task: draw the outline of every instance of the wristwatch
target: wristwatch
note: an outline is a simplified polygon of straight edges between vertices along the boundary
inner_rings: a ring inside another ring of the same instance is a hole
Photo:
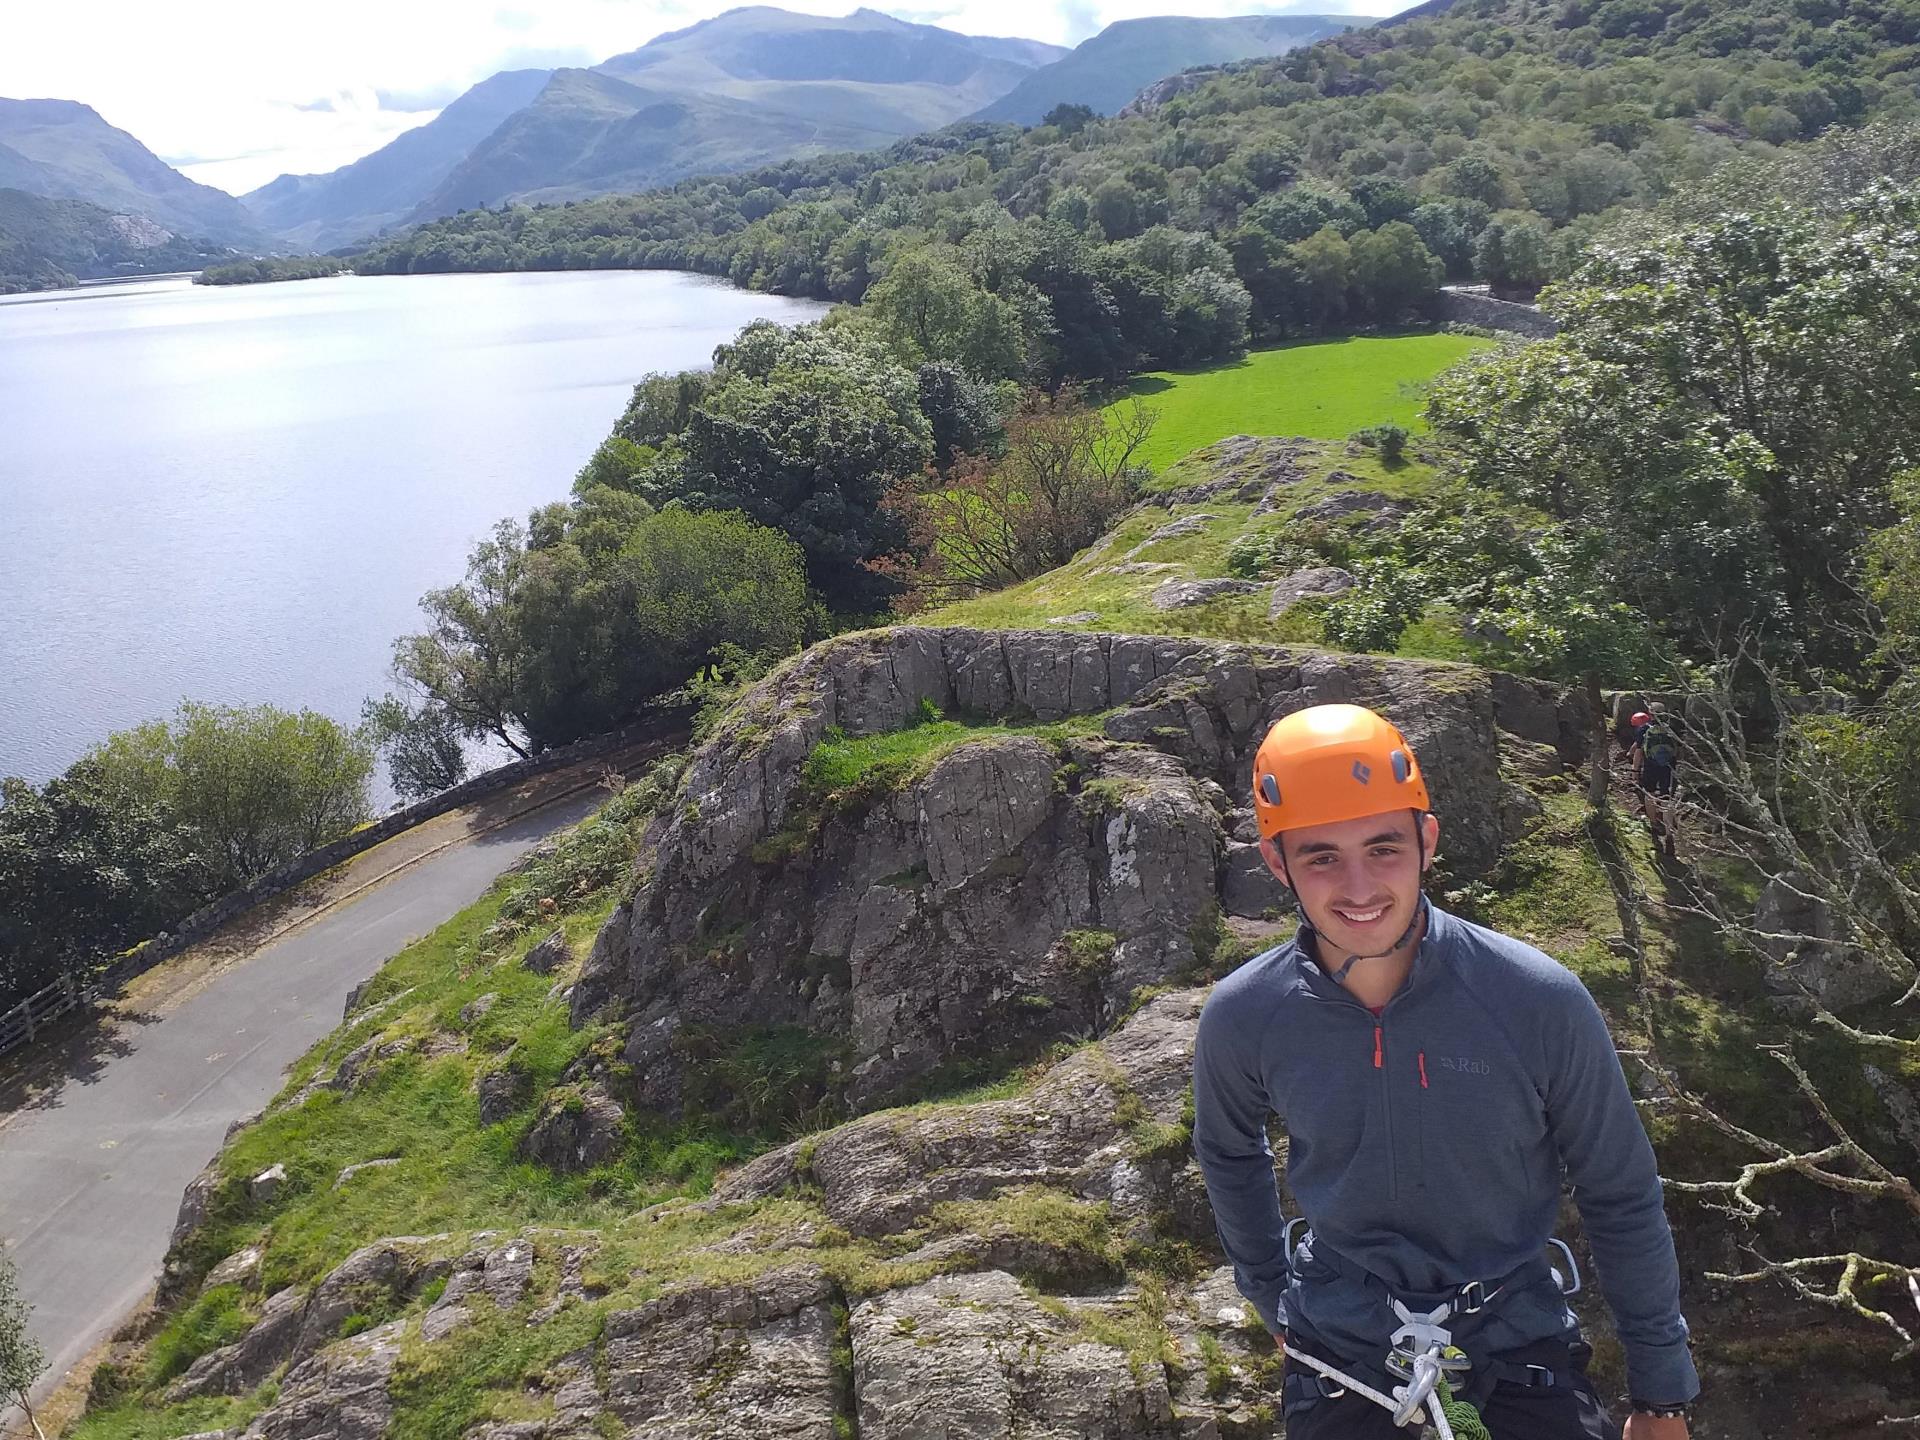
[[[1691,1421],[1693,1406],[1692,1402],[1658,1404],[1630,1398],[1630,1407],[1633,1413],[1646,1415],[1656,1418],[1678,1418]]]

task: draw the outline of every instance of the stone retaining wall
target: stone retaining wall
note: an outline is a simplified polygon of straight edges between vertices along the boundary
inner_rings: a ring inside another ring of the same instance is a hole
[[[1439,296],[1437,316],[1444,323],[1469,324],[1537,339],[1552,338],[1558,331],[1557,323],[1535,306],[1498,299],[1482,291],[1447,288]]]

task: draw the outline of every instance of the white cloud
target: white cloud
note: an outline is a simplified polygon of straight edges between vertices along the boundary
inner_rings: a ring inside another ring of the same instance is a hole
[[[320,12],[260,6],[256,0],[206,0],[185,10],[132,0],[96,0],[83,31],[53,6],[14,7],[0,56],[0,95],[23,98],[54,97],[83,101],[196,179],[241,193],[281,174],[330,170],[367,153],[434,115],[435,106],[499,69],[594,62],[731,7],[727,0],[557,0],[484,12],[453,0],[334,0]],[[1400,9],[1407,0],[1335,0],[1331,3],[1250,4],[1245,0],[1057,0],[1043,7],[1019,0],[918,0],[900,13],[970,33],[1021,36],[1071,45],[1115,19],[1170,13],[1217,15],[1295,9],[1324,14]],[[792,0],[785,8],[823,14],[849,13],[848,0]]]

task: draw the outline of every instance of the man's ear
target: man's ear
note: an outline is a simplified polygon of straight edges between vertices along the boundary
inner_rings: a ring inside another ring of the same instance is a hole
[[[1264,860],[1277,879],[1292,892],[1292,888],[1285,861],[1276,838],[1262,836],[1258,844]]]
[[[1437,816],[1431,812],[1426,812],[1419,822],[1423,838],[1426,870],[1431,868],[1438,852],[1441,832]]]

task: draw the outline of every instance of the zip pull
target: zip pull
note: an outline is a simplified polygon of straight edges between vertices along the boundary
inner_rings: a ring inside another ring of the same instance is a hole
[[[1421,1089],[1429,1088],[1427,1073],[1425,1063],[1424,1051],[1418,1051],[1418,1067]]]
[[[1383,1027],[1377,1023],[1374,1030],[1374,1047],[1373,1062],[1374,1068],[1379,1069],[1383,1067]]]

